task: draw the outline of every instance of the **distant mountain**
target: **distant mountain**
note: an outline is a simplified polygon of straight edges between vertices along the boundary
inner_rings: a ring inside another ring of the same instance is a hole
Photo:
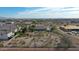
[[[7,19],[7,17],[1,17],[0,15],[0,20],[3,19]]]

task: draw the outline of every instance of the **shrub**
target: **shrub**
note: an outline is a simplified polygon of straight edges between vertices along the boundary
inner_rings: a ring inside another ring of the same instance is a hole
[[[61,38],[61,41],[58,45],[57,43],[57,48],[68,48],[72,47],[72,44],[69,38],[70,37],[64,36]]]
[[[5,46],[1,43],[0,42],[0,47],[4,47]]]

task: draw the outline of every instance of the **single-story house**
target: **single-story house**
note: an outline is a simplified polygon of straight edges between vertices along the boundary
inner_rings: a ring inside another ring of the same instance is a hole
[[[24,23],[27,25],[31,25],[33,23],[30,21],[25,21]]]
[[[60,29],[66,31],[79,31],[79,26],[73,25],[67,25],[65,26],[61,26]]]
[[[37,31],[51,31],[51,27],[50,26],[40,25],[36,25],[34,29]]]

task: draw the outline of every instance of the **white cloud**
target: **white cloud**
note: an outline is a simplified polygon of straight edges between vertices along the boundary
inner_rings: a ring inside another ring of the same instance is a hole
[[[78,14],[79,16],[79,8],[77,7],[57,7],[49,8],[51,7],[47,8],[43,8],[32,10],[27,12],[26,10],[22,12],[18,12],[16,17],[25,18],[79,18]]]
[[[39,9],[38,9],[27,12],[27,10],[26,10],[22,12],[18,12],[18,14],[27,14],[34,13],[47,10],[51,8],[41,8]]]

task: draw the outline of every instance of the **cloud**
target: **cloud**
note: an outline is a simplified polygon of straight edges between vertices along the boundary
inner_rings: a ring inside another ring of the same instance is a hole
[[[40,8],[38,9],[32,10],[28,12],[27,10],[26,10],[22,12],[18,12],[18,14],[27,14],[34,13],[47,10],[50,8]]]
[[[44,7],[40,8],[28,11],[27,10],[20,12],[17,13],[17,17],[26,18],[73,18],[71,17],[75,18],[79,18],[78,16],[79,14],[79,8],[77,7],[55,7],[51,8],[52,7],[47,8],[45,7],[43,8]],[[26,9],[27,9],[27,8],[26,7]]]

